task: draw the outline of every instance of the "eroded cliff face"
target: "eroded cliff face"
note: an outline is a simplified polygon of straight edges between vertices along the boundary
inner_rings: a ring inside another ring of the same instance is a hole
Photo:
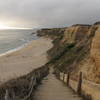
[[[93,26],[97,28],[96,29],[94,37],[91,44],[90,57],[91,60],[90,65],[92,61],[93,66],[92,64],[93,68],[93,71],[92,71],[94,74],[94,80],[99,83],[100,83],[100,25],[97,25]],[[92,74],[91,73],[91,75],[92,75]]]
[[[51,59],[51,63],[54,65],[55,69],[66,72],[71,72],[73,75],[73,77],[77,78],[77,76],[81,70],[83,73],[83,77],[91,81],[93,81],[99,83],[100,83],[100,24],[98,21],[96,24],[89,26],[91,25],[74,25],[70,27],[64,28],[63,29],[59,28],[59,32],[57,28],[54,32],[54,29],[50,29],[50,31],[45,31],[45,34],[48,34],[48,36],[51,36],[51,32],[53,37],[54,33],[56,34],[56,38],[54,38],[53,43],[54,44],[53,48],[48,51],[49,58]],[[43,35],[44,31],[42,30],[41,30],[40,34],[42,33]]]
[[[70,27],[66,29],[65,28],[64,34],[64,38],[63,36],[64,41],[66,41],[70,43],[74,42],[78,42],[84,39],[86,36],[90,27],[90,25],[74,25]]]
[[[98,26],[98,29],[97,29],[94,37],[92,42],[91,51],[91,58],[94,59],[94,60],[96,64],[95,67],[97,68],[95,68],[98,72],[100,75],[100,26]]]

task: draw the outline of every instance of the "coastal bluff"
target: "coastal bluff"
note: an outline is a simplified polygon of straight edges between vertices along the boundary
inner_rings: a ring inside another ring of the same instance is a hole
[[[54,44],[53,48],[51,48],[48,52],[49,58],[50,58],[53,65],[55,69],[59,70],[63,72],[68,72],[70,71],[73,75],[74,78],[77,79],[77,76],[81,70],[84,74],[84,78],[88,80],[96,83],[100,83],[100,48],[100,40],[99,42],[100,36],[100,23],[98,22],[94,23],[96,24],[90,25],[85,25],[79,24],[73,25],[69,27],[59,28],[51,28],[38,30],[38,36],[44,36],[49,37],[53,39],[53,41],[52,43]]]

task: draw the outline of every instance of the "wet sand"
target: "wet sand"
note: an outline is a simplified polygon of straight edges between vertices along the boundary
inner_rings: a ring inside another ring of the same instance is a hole
[[[23,48],[19,50],[8,54],[0,57],[0,84],[11,79],[24,75],[28,73],[34,69],[40,67],[46,63],[48,61],[46,51],[52,47],[52,40],[45,38],[40,38],[36,40],[34,40],[29,44]]]

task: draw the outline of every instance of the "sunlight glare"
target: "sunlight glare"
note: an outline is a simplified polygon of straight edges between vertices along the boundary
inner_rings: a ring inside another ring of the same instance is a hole
[[[0,29],[10,29],[10,27],[2,23],[0,23]]]
[[[0,22],[0,30],[5,29],[31,29],[33,28],[29,28],[17,27],[12,27]]]

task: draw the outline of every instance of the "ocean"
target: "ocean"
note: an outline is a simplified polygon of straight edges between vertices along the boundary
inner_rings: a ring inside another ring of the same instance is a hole
[[[0,30],[0,56],[5,55],[7,53],[9,53],[17,50],[23,47],[27,44],[33,40],[37,39],[38,37],[37,38],[36,34],[31,34],[37,30],[27,29],[28,30],[24,29],[26,30],[18,29],[13,30],[15,29],[12,30]]]

